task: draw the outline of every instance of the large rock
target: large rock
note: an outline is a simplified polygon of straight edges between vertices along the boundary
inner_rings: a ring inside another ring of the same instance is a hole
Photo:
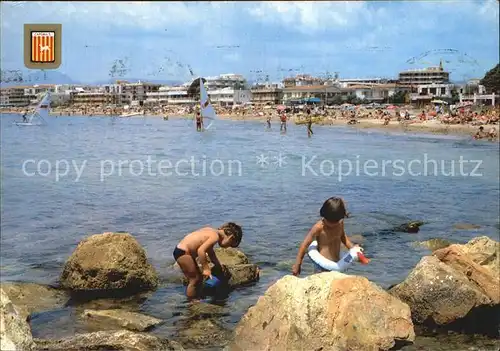
[[[69,296],[65,291],[58,290],[48,286],[31,283],[18,283],[6,282],[2,284],[2,288],[16,306],[19,313],[23,319],[27,320],[30,314],[63,307],[68,300]]]
[[[119,309],[107,310],[92,310],[86,309],[81,316],[89,322],[96,324],[105,323],[107,326],[111,325],[115,325],[121,328],[133,331],[146,331],[163,322],[162,320],[136,312],[131,312]]]
[[[104,331],[82,334],[78,334],[72,337],[59,340],[53,340],[35,339],[37,347],[36,350],[43,351],[69,350],[78,351],[106,351],[110,350],[131,351],[139,351],[164,350],[183,351],[182,346],[175,342],[160,338],[144,333],[137,333],[125,330],[118,330],[116,331]]]
[[[415,335],[409,307],[363,277],[350,276],[335,272],[329,272],[314,275],[301,279],[291,276],[285,276],[267,290],[264,296],[260,297],[256,305],[250,308],[236,327],[234,342],[230,345],[230,350],[362,350],[387,350],[414,341]]]
[[[391,288],[389,292],[399,298],[410,306],[414,322],[435,329],[452,329],[465,332],[499,335],[499,286],[500,282],[498,276],[486,267],[474,262],[467,252],[464,245],[454,244],[434,252],[432,256],[423,257],[417,265],[403,282]],[[469,251],[473,246],[469,245]]]
[[[249,264],[250,262],[248,258],[244,253],[237,249],[233,248],[215,248],[214,250],[218,259],[219,259],[220,263],[228,266],[242,264]]]
[[[475,262],[466,251],[462,249],[463,245],[453,245],[436,251],[432,254],[437,257],[440,261],[446,264],[467,278],[471,284],[475,286],[486,296],[487,296],[491,304],[496,305],[500,304],[500,280],[499,276],[493,273],[493,271]]]
[[[61,285],[76,292],[92,293],[96,295],[130,295],[138,292],[151,290],[157,288],[159,280],[156,272],[151,264],[147,260],[145,251],[135,239],[129,233],[106,233],[93,235],[83,240],[77,247],[66,263],[60,279]]]
[[[494,275],[499,276],[500,274],[500,243],[491,239],[486,236],[482,236],[473,239],[466,244],[461,247],[469,256],[473,261],[479,264],[484,267],[493,271]]]
[[[0,350],[5,351],[24,351],[33,350],[35,345],[32,336],[30,328],[25,318],[18,311],[15,305],[11,301],[8,296],[4,291],[3,288],[0,288]]]

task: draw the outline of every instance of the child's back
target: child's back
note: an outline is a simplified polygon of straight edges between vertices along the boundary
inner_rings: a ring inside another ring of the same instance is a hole
[[[212,278],[211,270],[207,260],[207,254],[215,267],[220,267],[220,263],[217,258],[214,251],[214,246],[218,243],[220,247],[237,247],[240,243],[242,236],[242,230],[240,226],[234,223],[229,222],[216,229],[209,227],[205,227],[195,231],[185,236],[174,249],[173,256],[188,280],[188,285],[185,293],[190,300],[196,297],[199,284],[202,280],[203,276]],[[198,267],[197,256],[203,269],[201,273]]]
[[[202,244],[208,241],[211,237],[215,239],[219,236],[216,229],[209,227],[204,227],[189,234],[182,239],[176,247],[183,250],[188,254],[192,256],[197,257],[198,255],[198,251]]]

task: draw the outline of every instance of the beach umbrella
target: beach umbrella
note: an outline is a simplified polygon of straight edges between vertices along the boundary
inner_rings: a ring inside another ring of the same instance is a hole
[[[438,104],[448,104],[448,103],[442,100],[434,100],[432,101],[431,102],[431,103]]]
[[[397,107],[393,105],[388,106],[386,109],[392,109],[390,110],[395,109],[397,108]]]
[[[279,105],[278,107],[277,105],[277,110],[280,111],[287,109],[285,108],[287,107],[283,105]]]

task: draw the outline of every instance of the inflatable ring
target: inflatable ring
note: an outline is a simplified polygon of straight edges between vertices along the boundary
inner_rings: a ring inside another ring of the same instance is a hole
[[[308,248],[308,255],[313,262],[321,268],[328,271],[334,271],[343,272],[356,261],[359,261],[363,263],[368,263],[368,261],[362,252],[362,249],[358,246],[353,247],[337,262],[328,259],[321,255],[318,250],[318,245],[317,241],[313,241]]]

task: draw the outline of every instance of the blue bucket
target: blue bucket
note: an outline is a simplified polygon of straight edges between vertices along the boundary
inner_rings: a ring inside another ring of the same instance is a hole
[[[213,276],[209,279],[204,282],[204,285],[209,288],[214,288],[218,286],[221,282],[217,277]]]

